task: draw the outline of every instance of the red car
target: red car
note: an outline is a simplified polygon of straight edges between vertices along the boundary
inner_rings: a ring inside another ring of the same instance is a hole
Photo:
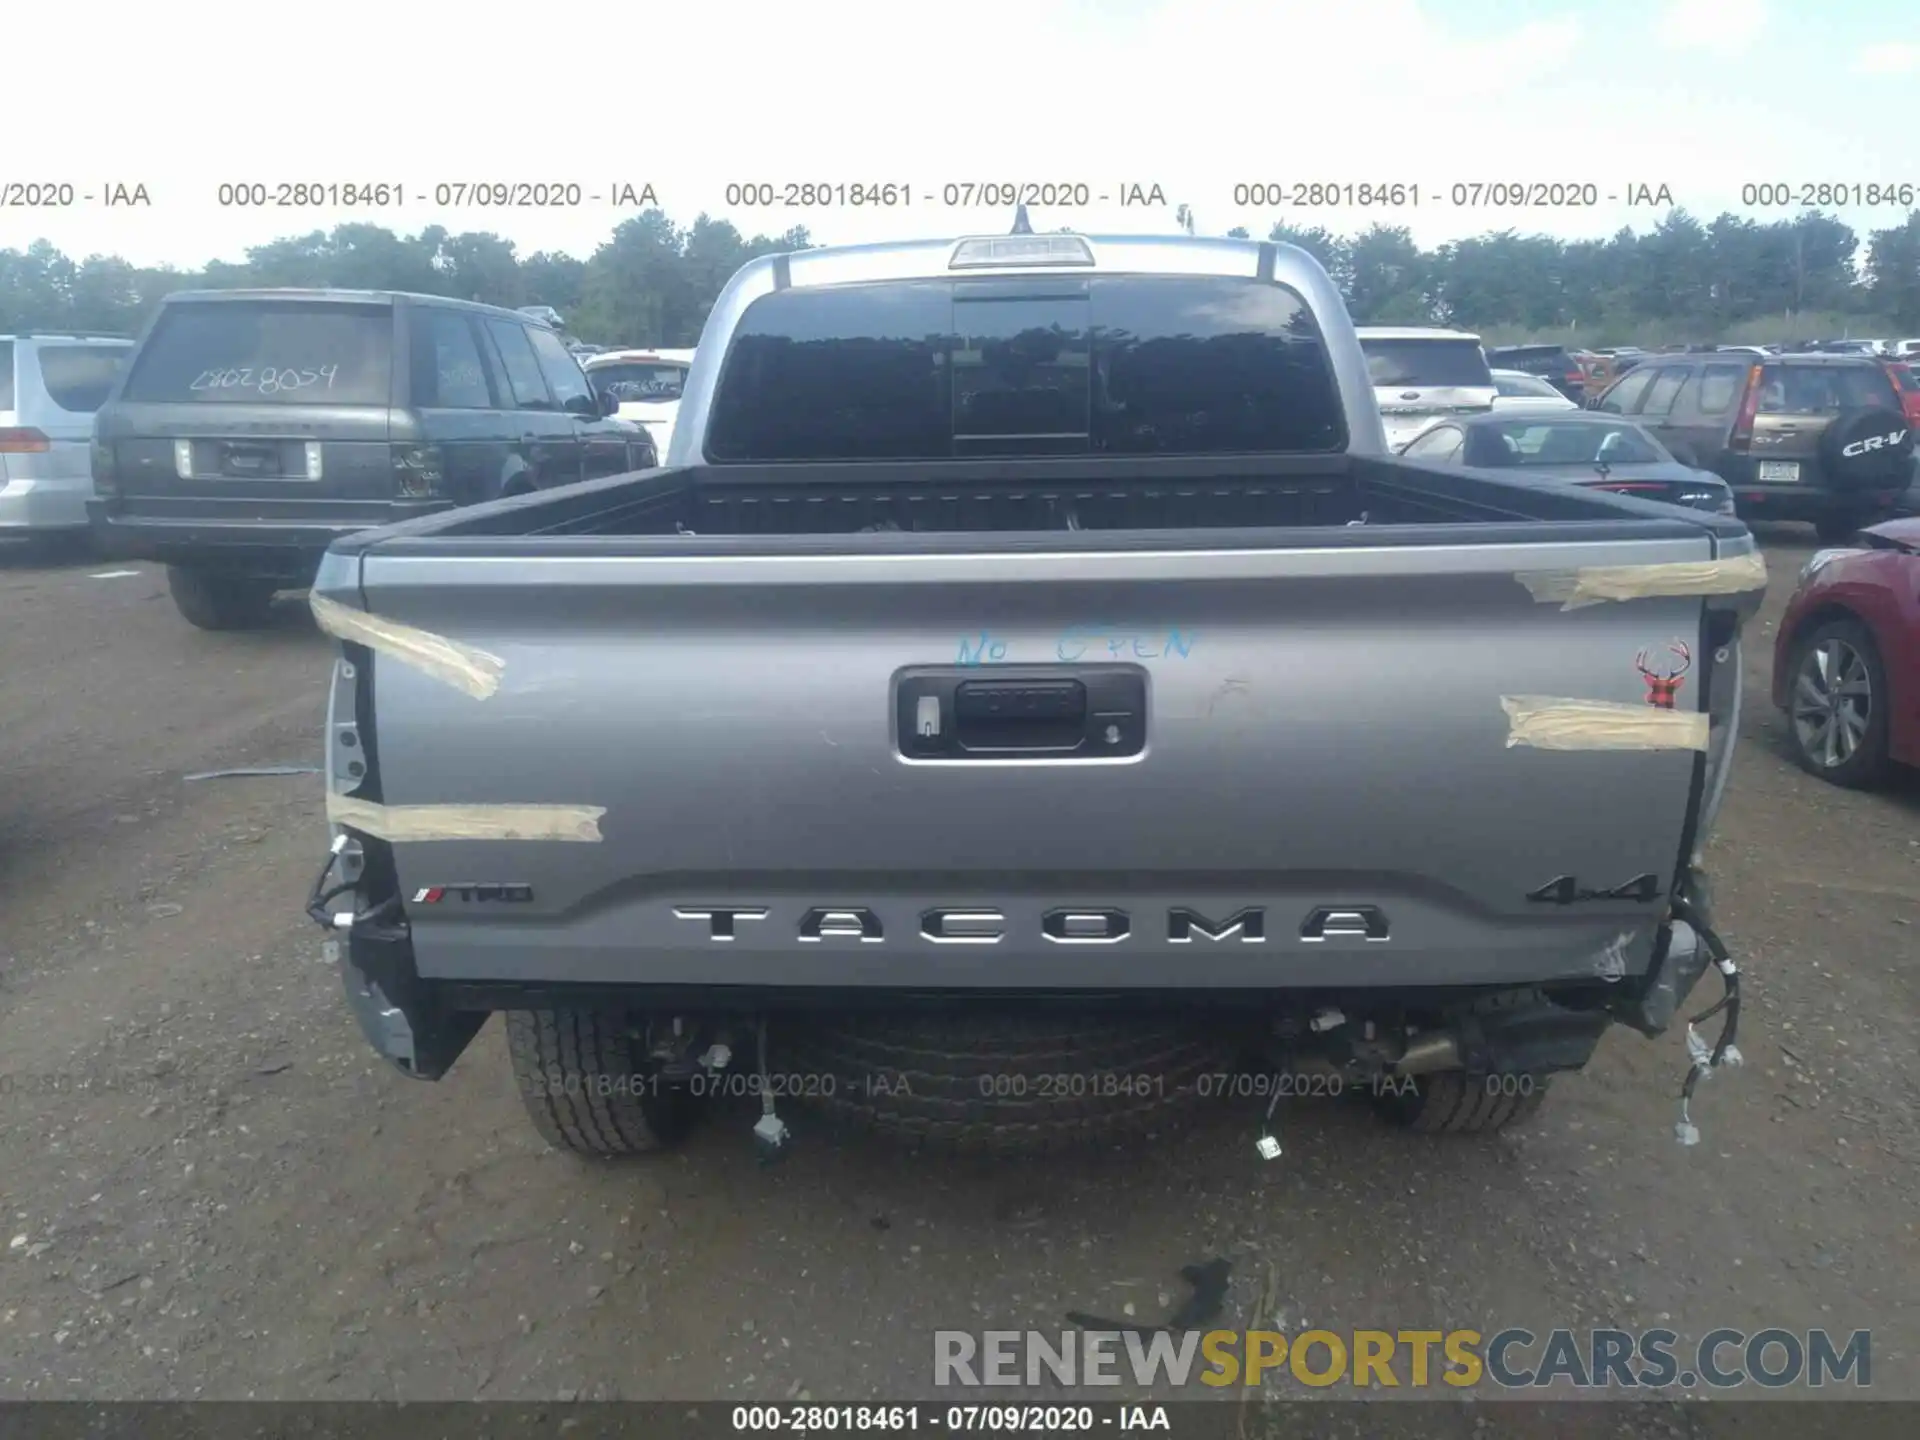
[[[1787,715],[1789,742],[1801,766],[1838,786],[1865,787],[1884,778],[1892,764],[1920,765],[1920,517],[1889,520],[1863,530],[1849,546],[1820,550],[1808,561],[1782,619],[1775,642],[1772,700]]]

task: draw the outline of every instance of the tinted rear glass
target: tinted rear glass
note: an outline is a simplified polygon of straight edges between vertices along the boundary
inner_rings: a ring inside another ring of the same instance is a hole
[[[1548,382],[1527,375],[1495,376],[1495,386],[1502,397],[1518,397],[1539,398],[1558,397],[1559,393]]]
[[[1492,380],[1486,358],[1478,343],[1468,340],[1432,339],[1362,339],[1362,348],[1366,356],[1371,380],[1376,387],[1492,387]]]
[[[1525,370],[1536,373],[1557,373],[1574,368],[1574,360],[1561,346],[1522,346],[1518,347],[1497,347],[1487,352],[1493,367]]]
[[[92,413],[103,404],[132,346],[94,345],[42,345],[37,352],[43,384],[54,403],[64,410],[75,413]]]
[[[688,366],[659,362],[618,362],[594,366],[588,370],[588,377],[598,392],[612,395],[621,402],[664,402],[681,399]]]
[[[1336,451],[1346,443],[1344,420],[1320,335],[1304,302],[1293,291],[1256,281],[1207,277],[1117,277],[1086,280],[929,281],[782,291],[754,302],[733,339],[715,397],[707,441],[708,458],[725,462],[933,459],[1005,454],[1204,454]]]
[[[1492,467],[1513,466],[1526,467],[1609,465],[1659,464],[1670,458],[1637,428],[1583,420],[1526,419],[1472,427],[1465,456],[1469,465]]]
[[[140,350],[124,396],[130,401],[312,405],[389,404],[393,315],[387,306],[264,301],[223,301],[169,306]]]
[[[1835,415],[1844,410],[1863,407],[1900,408],[1893,381],[1881,367],[1873,365],[1806,365],[1766,366],[1761,379],[1759,414]]]

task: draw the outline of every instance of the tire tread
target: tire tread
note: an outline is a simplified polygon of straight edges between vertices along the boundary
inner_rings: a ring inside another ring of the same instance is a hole
[[[631,1041],[616,1016],[592,1009],[507,1011],[505,1018],[508,1047],[517,1088],[536,1130],[554,1147],[580,1154],[605,1157],[646,1153],[663,1148],[680,1134],[675,1107],[629,1090],[601,1093],[595,1077],[636,1075],[643,1069],[633,1064]],[[563,1081],[558,1088],[546,1083],[556,1070]]]
[[[176,565],[167,566],[169,592],[180,614],[198,629],[220,632],[262,628],[267,623],[276,586],[272,582]]]

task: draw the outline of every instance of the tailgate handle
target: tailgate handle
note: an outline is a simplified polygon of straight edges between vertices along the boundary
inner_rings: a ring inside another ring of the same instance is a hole
[[[1131,665],[1075,665],[1064,675],[1060,667],[995,665],[993,678],[982,678],[977,667],[916,667],[895,676],[895,727],[901,752],[910,759],[960,761],[1001,759],[1070,760],[1120,759],[1141,754],[1146,746],[1147,688],[1144,670]]]
[[[955,740],[967,750],[1059,750],[1076,748],[1086,731],[1087,697],[1085,685],[1074,679],[970,680],[957,686],[954,696]]]

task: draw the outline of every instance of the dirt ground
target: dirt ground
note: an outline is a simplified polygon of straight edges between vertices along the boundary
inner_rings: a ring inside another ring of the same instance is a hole
[[[926,1160],[808,1128],[784,1165],[757,1167],[744,1113],[716,1117],[678,1154],[631,1164],[591,1165],[546,1150],[520,1112],[496,1022],[439,1085],[408,1082],[369,1053],[300,904],[322,854],[319,777],[184,779],[226,765],[316,763],[329,649],[296,602],[273,633],[212,637],[183,624],[150,567],[0,563],[0,773],[0,1398],[899,1398],[931,1395],[935,1329],[1060,1328],[1067,1309],[1156,1319],[1181,1298],[1180,1266],[1219,1255],[1235,1267],[1223,1324],[1496,1330],[1507,1325],[1872,1330],[1874,1393],[1920,1399],[1920,1122],[1919,784],[1869,796],[1835,790],[1793,769],[1766,694],[1773,621],[1810,546],[1802,531],[1767,537],[1775,583],[1747,648],[1749,723],[1711,860],[1725,932],[1748,977],[1743,1070],[1713,1077],[1694,1106],[1704,1143],[1685,1150],[1672,1137],[1684,1046],[1615,1030],[1589,1071],[1563,1080],[1530,1127],[1492,1140],[1414,1140],[1350,1105],[1300,1101],[1280,1115],[1288,1153],[1269,1165],[1254,1154],[1259,1109],[1216,1104],[1175,1133],[1121,1152],[1044,1165]]]

